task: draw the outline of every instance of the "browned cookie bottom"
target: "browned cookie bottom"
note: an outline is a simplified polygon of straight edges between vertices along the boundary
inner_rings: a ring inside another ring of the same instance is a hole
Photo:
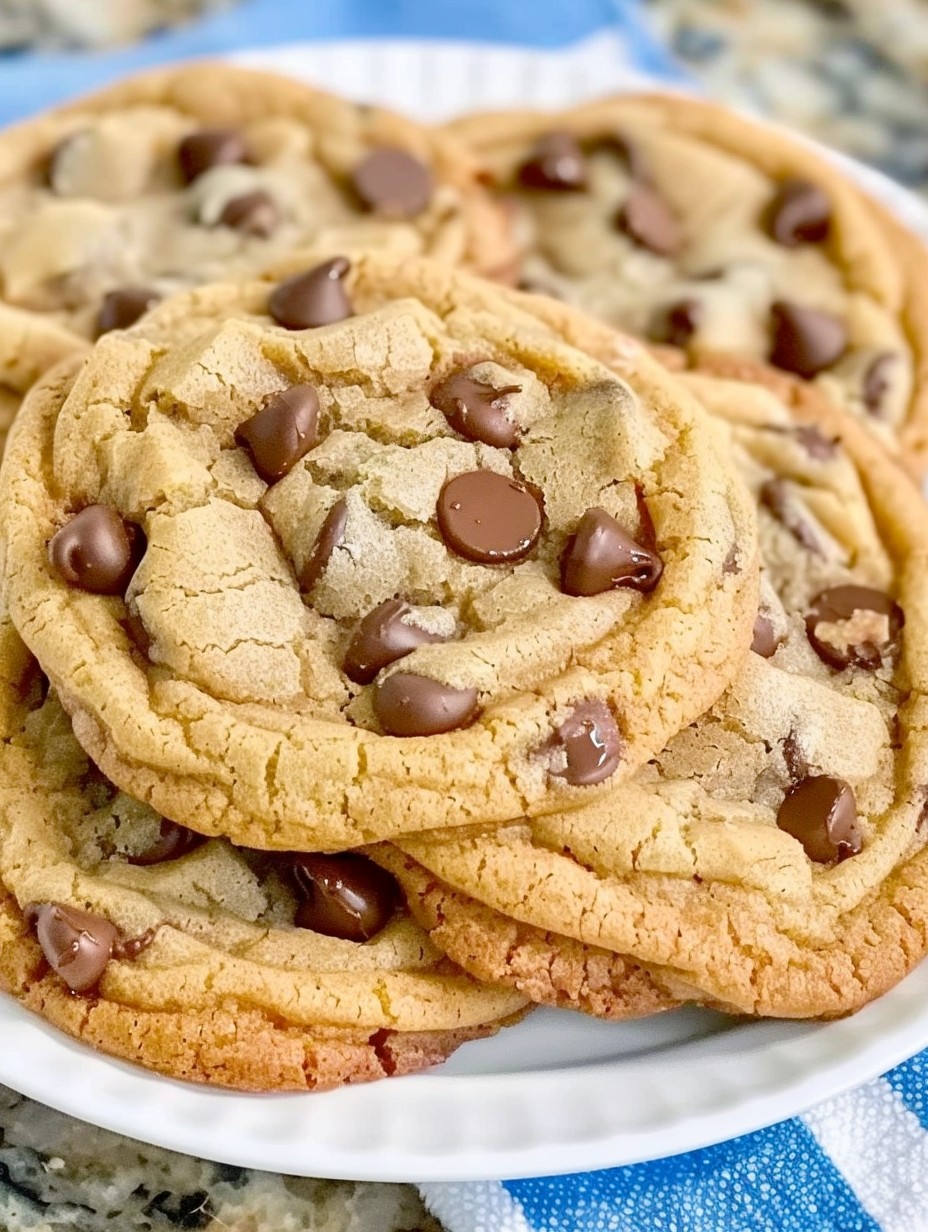
[[[320,1026],[309,1028],[284,1025],[265,1012],[230,1001],[221,1006],[200,1011],[149,1011],[95,997],[73,996],[50,969],[28,923],[13,899],[0,889],[0,988],[56,1027],[100,1052],[136,1063],[175,1079],[252,1092],[320,1090],[418,1072],[444,1061],[463,1043],[495,1034],[500,1027],[517,1021],[521,1015],[476,1027],[442,1031],[413,1032],[350,1030]]]
[[[578,1010],[600,1018],[618,1021],[644,1017],[676,1007],[680,1003],[660,986],[646,968],[621,955],[516,921],[449,886],[396,848],[383,844],[369,853],[397,877],[403,887],[412,916],[428,932],[434,944],[471,976],[486,982],[514,987],[536,1004]]]

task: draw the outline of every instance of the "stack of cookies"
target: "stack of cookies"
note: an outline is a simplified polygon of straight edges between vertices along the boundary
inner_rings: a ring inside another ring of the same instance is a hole
[[[321,1088],[421,1069],[546,1003],[616,1020],[696,1002],[739,1014],[818,1018],[848,1013],[893,986],[928,950],[928,510],[908,476],[928,458],[928,260],[919,245],[816,153],[713,107],[659,97],[614,99],[560,116],[474,116],[440,132],[279,79],[211,65],[149,75],[0,135],[0,358],[9,440],[0,476],[0,982],[14,997],[91,1046],[177,1077],[254,1090]]]

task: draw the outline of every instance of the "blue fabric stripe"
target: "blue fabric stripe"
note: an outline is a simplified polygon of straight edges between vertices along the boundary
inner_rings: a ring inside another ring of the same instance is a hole
[[[160,33],[138,46],[107,52],[25,54],[0,57],[0,122],[5,122],[144,68],[169,61],[215,55],[238,48],[269,46],[288,42],[375,37],[461,39],[554,47],[573,42],[611,25],[625,35],[633,63],[662,75],[680,74],[641,19],[636,0],[533,0],[532,4],[494,0],[318,0],[247,0],[185,27]]]
[[[610,1232],[880,1232],[878,1227],[862,1207],[838,1171],[800,1120],[793,1120],[721,1145],[648,1164],[566,1177],[504,1182],[504,1187],[519,1202],[531,1227],[537,1231],[582,1229]]]
[[[886,1074],[885,1079],[898,1094],[905,1107],[917,1117],[922,1128],[928,1129],[928,1052],[922,1052]]]

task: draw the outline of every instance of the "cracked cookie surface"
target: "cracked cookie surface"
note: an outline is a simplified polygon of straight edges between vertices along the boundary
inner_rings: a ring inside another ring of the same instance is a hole
[[[620,1016],[648,997],[694,1000],[741,1012],[783,1016],[832,1016],[856,1009],[897,982],[928,949],[928,857],[924,849],[928,772],[926,514],[920,496],[862,429],[808,388],[796,387],[788,405],[781,377],[754,367],[751,384],[698,374],[685,378],[728,431],[734,455],[758,500],[763,585],[753,646],[734,682],[711,711],[678,734],[636,777],[589,807],[442,843],[425,836],[377,853],[402,879],[415,912],[446,952],[545,1001]],[[586,964],[597,964],[603,987],[592,989],[575,975]],[[522,930],[514,961],[500,949],[516,924]],[[559,984],[548,981],[548,970],[569,972]]]
[[[510,257],[510,246],[499,210],[477,182],[472,156],[454,139],[394,114],[324,94],[294,80],[208,62],[144,74],[9,129],[0,140],[0,297],[14,306],[40,312],[86,336],[131,323],[151,303],[174,290],[255,270],[308,244],[381,246],[400,255],[426,254],[489,273]]]
[[[750,640],[757,595],[756,532],[750,498],[732,469],[721,463],[698,404],[633,342],[626,353],[625,380],[566,342],[584,340],[586,320],[558,306],[559,325],[547,326],[527,299],[431,263],[396,262],[373,255],[275,279],[199,289],[157,308],[133,330],[101,339],[87,364],[58,370],[29,397],[3,469],[3,533],[11,615],[72,715],[79,740],[113,781],[174,819],[254,847],[337,850],[406,832],[505,819],[580,803],[611,779],[627,776],[718,696]],[[316,306],[333,293],[328,274],[338,264],[341,309],[354,314],[321,328],[283,329],[267,313],[294,308],[294,285]]]
[[[928,425],[926,260],[922,243],[862,192],[834,164],[787,135],[701,100],[658,95],[615,97],[560,113],[513,112],[467,117],[449,126],[484,159],[499,194],[508,202],[520,255],[513,274],[523,288],[562,297],[616,326],[699,356],[722,352],[770,362],[819,384],[845,411],[856,416],[910,467],[921,472],[928,461]]]
[[[391,881],[358,855],[315,859],[235,849],[227,840],[204,841],[119,792],[98,773],[75,740],[68,719],[53,693],[0,749],[0,986],[49,1021],[93,1047],[177,1078],[245,1089],[319,1089],[422,1069],[440,1061],[466,1041],[490,1034],[522,1011],[525,999],[515,991],[476,983],[450,964],[397,904]]]

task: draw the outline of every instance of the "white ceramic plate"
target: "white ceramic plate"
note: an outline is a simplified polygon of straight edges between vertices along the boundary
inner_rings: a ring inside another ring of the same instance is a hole
[[[741,1022],[703,1011],[683,1010],[638,1023],[606,1024],[571,1013],[542,1010],[494,1039],[464,1046],[443,1068],[424,1075],[314,1095],[244,1096],[174,1083],[96,1054],[51,1029],[10,1000],[0,999],[0,1082],[63,1112],[140,1140],[228,1163],[303,1175],[398,1181],[493,1179],[578,1171],[643,1161],[714,1143],[774,1123],[881,1073],[928,1045],[928,962],[889,994],[848,1020],[833,1023]],[[293,47],[240,56],[241,61],[277,68],[368,100],[390,103],[426,118],[440,118],[471,107],[527,103],[555,106],[616,88],[654,84],[623,67],[616,42],[604,35],[564,54],[465,45],[390,43]],[[874,190],[928,236],[928,215],[919,203],[879,176],[857,169]]]

